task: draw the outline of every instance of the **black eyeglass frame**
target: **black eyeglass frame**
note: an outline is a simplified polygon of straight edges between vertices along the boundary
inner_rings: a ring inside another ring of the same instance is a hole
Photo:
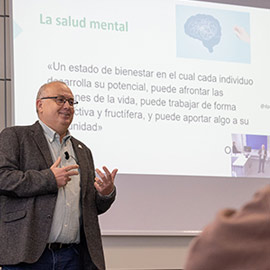
[[[57,104],[61,106],[65,104],[66,102],[70,103],[68,104],[73,107],[73,106],[78,104],[78,101],[76,101],[72,98],[67,98],[63,96],[55,96],[51,97],[44,97],[40,98],[41,100],[46,99],[54,99]]]

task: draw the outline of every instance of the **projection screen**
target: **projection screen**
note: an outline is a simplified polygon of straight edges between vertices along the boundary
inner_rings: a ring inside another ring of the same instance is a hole
[[[75,117],[70,129],[71,134],[85,143],[92,151],[96,167],[119,168],[116,184],[118,197],[110,211],[100,217],[102,233],[113,235],[190,235],[198,233],[214,216],[219,209],[225,207],[239,207],[260,188],[269,183],[270,169],[270,128],[268,121],[270,115],[269,88],[269,54],[270,40],[268,27],[270,23],[270,9],[199,1],[165,0],[94,0],[90,1],[52,0],[13,0],[12,6],[13,22],[14,125],[27,125],[36,122],[35,101],[37,90],[44,83],[57,80],[63,81],[72,89],[75,98],[79,103],[75,108]],[[263,147],[268,156],[262,161],[259,152]]]

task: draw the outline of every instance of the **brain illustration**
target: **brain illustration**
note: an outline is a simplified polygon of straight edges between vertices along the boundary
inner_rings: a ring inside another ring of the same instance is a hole
[[[197,14],[197,15],[189,17],[184,26],[185,30],[185,33],[191,37],[202,41],[203,44],[209,51],[211,54],[213,51],[213,47],[219,43],[220,42],[221,34],[221,29],[219,21],[212,16],[210,15],[201,14]]]

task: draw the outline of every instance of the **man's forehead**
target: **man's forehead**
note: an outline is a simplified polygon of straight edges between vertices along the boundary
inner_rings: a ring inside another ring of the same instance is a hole
[[[61,95],[68,96],[72,96],[73,98],[73,95],[71,91],[66,85],[58,83],[54,83],[56,84],[52,84],[48,86],[46,90],[47,94]]]

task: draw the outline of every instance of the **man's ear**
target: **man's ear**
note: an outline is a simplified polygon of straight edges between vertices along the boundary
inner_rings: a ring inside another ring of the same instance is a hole
[[[36,102],[36,109],[38,114],[42,112],[43,108],[42,104],[43,106],[43,104],[41,99],[37,99]]]

